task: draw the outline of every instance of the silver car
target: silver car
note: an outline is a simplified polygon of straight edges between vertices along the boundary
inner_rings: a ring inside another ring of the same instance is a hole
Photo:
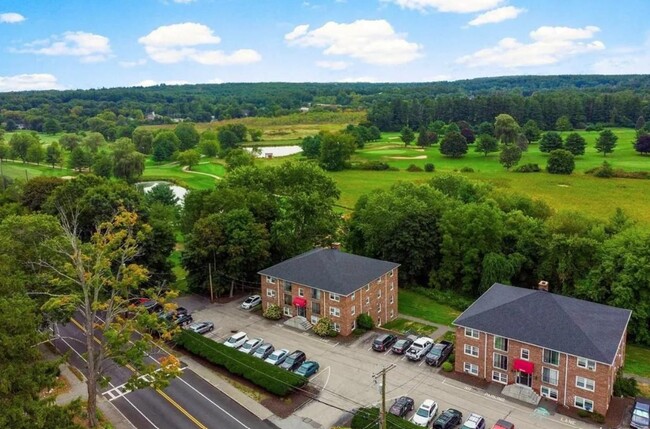
[[[286,359],[290,352],[286,349],[278,349],[280,350],[275,350],[269,357],[265,359],[265,362],[275,365],[280,365]]]
[[[205,321],[203,322],[196,322],[189,325],[188,329],[192,331],[200,334],[204,334],[208,332],[211,332],[214,328],[214,323]]]
[[[241,305],[241,308],[247,310],[251,309],[258,306],[262,304],[262,300],[260,295],[251,295],[253,296],[249,296]]]
[[[263,339],[261,338],[254,338],[245,342],[239,349],[239,351],[241,351],[247,354],[253,354],[263,343]]]

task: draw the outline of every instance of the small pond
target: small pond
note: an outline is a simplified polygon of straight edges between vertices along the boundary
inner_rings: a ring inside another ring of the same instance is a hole
[[[159,184],[163,184],[168,185],[174,194],[179,200],[179,204],[182,204],[186,195],[188,191],[187,189],[169,182],[163,181],[150,181],[148,182],[140,182],[135,185],[139,187],[138,188],[142,189],[144,193],[148,193],[155,186]]]
[[[290,146],[269,146],[261,147],[257,148],[257,152],[254,152],[256,157],[262,158],[273,157],[282,157],[291,155],[296,154],[302,152],[302,148],[297,145],[292,145]],[[245,149],[252,153],[254,148],[250,147],[246,147]]]

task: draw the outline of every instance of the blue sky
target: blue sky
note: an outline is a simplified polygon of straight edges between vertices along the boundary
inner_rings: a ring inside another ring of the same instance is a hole
[[[650,73],[650,0],[307,0],[1,0],[0,5],[0,91],[115,87],[159,84],[282,81],[348,82],[353,81],[399,82],[445,80],[520,74]]]

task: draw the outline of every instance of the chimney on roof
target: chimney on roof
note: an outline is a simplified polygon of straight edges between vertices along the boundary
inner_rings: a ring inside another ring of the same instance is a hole
[[[341,245],[340,242],[333,242],[331,245],[331,249],[338,250],[340,250]]]
[[[549,285],[548,281],[542,280],[540,280],[538,284],[538,290],[548,292],[549,290]]]

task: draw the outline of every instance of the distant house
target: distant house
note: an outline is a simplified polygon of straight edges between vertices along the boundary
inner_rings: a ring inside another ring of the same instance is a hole
[[[154,121],[160,115],[155,115],[157,114],[153,111],[148,113],[145,115],[145,120],[150,121]]]
[[[335,245],[334,248],[318,248],[305,253],[260,271],[263,303],[264,310],[271,304],[281,306],[285,317],[303,316],[314,325],[322,317],[327,316],[333,321],[334,329],[342,335],[349,335],[356,327],[356,319],[361,312],[370,315],[378,326],[397,317],[398,291],[398,264],[342,252]]]
[[[623,366],[625,356],[626,334],[631,311],[550,293],[547,282],[541,282],[538,289],[527,289],[497,284],[493,285],[453,322],[456,327],[456,349],[455,370],[493,382],[508,385],[516,384],[562,405],[607,414],[618,369]]]
[[[301,113],[305,113],[310,111],[310,108],[308,107],[300,107],[299,110]]]

